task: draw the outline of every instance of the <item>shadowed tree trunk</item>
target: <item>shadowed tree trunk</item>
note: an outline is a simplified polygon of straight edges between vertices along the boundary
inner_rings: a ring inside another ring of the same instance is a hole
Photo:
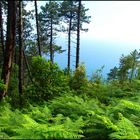
[[[19,92],[20,102],[22,105],[22,101],[23,87],[23,27],[22,12],[23,14],[22,9],[22,1],[19,1]]]
[[[2,49],[3,58],[2,61],[4,60],[4,41],[3,28],[3,19],[2,14],[3,16],[2,11],[2,1],[0,1],[0,42]]]
[[[51,18],[51,25],[50,29],[51,27],[50,36],[50,60],[53,64],[53,47],[52,49],[53,46],[53,42],[52,44],[53,38],[53,33],[52,20],[52,16]]]
[[[39,30],[38,17],[38,12],[37,5],[37,1],[35,0],[35,9],[36,23],[37,33],[37,37],[38,47],[40,57],[41,55],[41,51],[40,40],[40,36],[39,38],[40,34]]]
[[[2,91],[0,91],[0,100],[5,96],[8,88],[9,81],[12,65],[13,57],[15,42],[16,20],[16,1],[8,1],[8,10],[7,25],[7,30],[6,45],[5,53],[4,62],[3,66],[2,71],[1,79],[3,80],[5,85],[7,86],[6,90]]]
[[[71,48],[71,32],[72,18],[72,11],[70,11],[70,17],[69,24],[68,37],[68,67],[67,65],[68,71],[68,75],[70,71],[70,62]]]
[[[81,4],[81,0],[79,0],[79,4],[77,14],[77,41],[76,54],[76,68],[77,68],[79,64],[79,60],[80,46],[80,18]]]

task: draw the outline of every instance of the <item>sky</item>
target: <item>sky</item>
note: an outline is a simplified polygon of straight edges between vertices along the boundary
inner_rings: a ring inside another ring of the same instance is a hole
[[[89,8],[89,10],[88,14],[92,16],[91,23],[87,26],[89,27],[89,31],[88,33],[83,35],[84,37],[89,36],[93,39],[93,38],[97,40],[113,42],[118,42],[127,43],[140,44],[140,1],[90,1],[84,2],[86,1],[82,2],[86,4],[84,5]]]
[[[90,24],[85,24],[84,26],[90,30],[86,33],[81,32],[80,49],[80,62],[84,62],[85,65],[87,70],[88,75],[90,75],[97,69],[105,65],[103,75],[104,75],[109,72],[109,70],[115,66],[119,66],[119,59],[123,53],[124,54],[126,55],[128,54],[135,49],[139,50],[140,48],[140,1],[82,1],[86,8],[89,8],[87,15],[91,16],[91,20]],[[67,66],[67,52],[66,52],[62,55],[57,55],[55,60],[60,64],[63,68]],[[66,36],[62,35],[58,35],[57,43],[61,45],[64,48],[68,47],[67,46]],[[75,60],[73,56],[71,62],[71,67],[74,68]],[[72,55],[75,55],[75,46],[73,43],[72,48]],[[38,6],[43,5],[46,3],[43,1],[38,1]]]

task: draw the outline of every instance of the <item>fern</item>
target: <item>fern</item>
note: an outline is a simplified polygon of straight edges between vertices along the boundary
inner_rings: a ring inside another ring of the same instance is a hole
[[[83,96],[82,97],[71,94],[72,95],[64,95],[59,97],[52,100],[47,103],[44,103],[40,106],[36,105],[36,106],[31,105],[26,109],[22,111],[16,110],[12,110],[9,104],[4,103],[0,103],[0,139],[43,139],[79,139],[84,137],[88,139],[109,139],[107,138],[114,139],[140,139],[140,124],[139,126],[140,120],[140,106],[135,100],[131,101],[131,97],[129,100],[127,98],[123,99],[112,98],[113,100],[109,105],[103,104],[97,99],[90,99],[89,97]]]
[[[140,137],[140,133],[138,129],[130,120],[126,118],[121,114],[119,114],[120,118],[120,119],[116,124],[115,126],[118,128],[114,131],[116,132],[114,132],[109,135],[111,137],[109,138],[116,139],[139,139]]]
[[[41,107],[39,106],[34,107],[32,106],[31,105],[28,111],[26,109],[26,113],[24,115],[21,111],[17,110],[12,111],[10,107],[11,106],[0,106],[0,139],[11,139],[59,139],[78,139],[83,137],[81,128],[83,125],[83,119],[80,117],[78,120],[74,121],[67,117],[62,116],[64,115],[59,114],[56,116],[52,116],[51,112],[46,105]]]
[[[84,99],[80,97],[73,95],[66,95],[59,97],[49,102],[49,108],[53,111],[51,112],[55,115],[59,113],[64,114],[62,115],[67,116],[75,120],[79,118],[79,116],[82,116],[86,118],[88,115],[90,111],[94,111],[95,113],[99,113],[99,114],[104,112],[99,101],[96,99]]]
[[[27,113],[35,120],[40,123],[46,123],[51,117],[52,119],[52,115],[50,110],[46,105],[42,107],[39,106],[33,107],[31,104]]]
[[[9,139],[10,138],[5,132],[1,132],[0,130],[0,139]]]
[[[109,118],[110,117],[105,116],[101,116],[97,115],[97,118],[101,120],[102,120],[103,124],[108,128],[106,129],[118,130],[117,126],[115,126]]]
[[[19,135],[17,135],[10,138],[18,138],[23,139],[21,138],[30,139],[60,139],[64,138],[69,139],[81,138],[83,136],[79,134],[77,133],[81,133],[81,131],[77,129],[75,130],[71,129],[69,126],[72,122],[73,121],[69,120],[70,121],[69,123],[67,119],[64,124],[56,125],[53,124],[53,126],[49,126],[49,124],[40,124],[38,123],[27,115],[24,115],[24,117],[26,121],[26,123],[21,125],[23,126],[23,127],[16,129],[13,130]],[[66,126],[67,123],[67,128]]]
[[[120,102],[123,106],[124,107],[134,110],[139,112],[140,110],[140,105],[131,101],[125,100],[121,100],[121,102]]]

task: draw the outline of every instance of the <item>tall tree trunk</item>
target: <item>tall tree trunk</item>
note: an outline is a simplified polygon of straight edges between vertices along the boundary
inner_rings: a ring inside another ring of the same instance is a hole
[[[77,17],[78,15],[77,20],[77,41],[76,54],[76,68],[77,68],[79,64],[79,60],[80,46],[80,19],[81,5],[81,0],[79,0],[79,4],[77,12]]]
[[[52,44],[53,38],[53,32],[52,21],[52,17],[51,20],[51,25],[50,38],[50,60],[52,63],[53,65],[53,47],[52,49],[53,46],[53,42]]]
[[[68,71],[68,75],[70,71],[70,62],[71,48],[71,31],[72,17],[72,11],[70,14],[69,26],[68,35],[68,65],[67,67]]]
[[[22,16],[23,12],[22,7],[22,1],[23,0],[19,1],[19,92],[20,102],[22,105],[22,101],[23,87],[23,23]]]
[[[3,65],[1,79],[5,82],[3,83],[7,86],[6,90],[2,91],[0,91],[0,99],[2,99],[6,94],[8,87],[9,81],[12,65],[13,56],[15,43],[16,26],[16,1],[8,1],[8,10],[7,25],[7,31],[6,46],[5,52],[4,63]]]
[[[0,41],[2,49],[2,55],[3,53],[2,57],[3,56],[2,62],[4,59],[4,50],[5,52],[4,47],[4,41],[3,28],[3,19],[2,14],[3,16],[2,9],[2,1],[0,1]]]
[[[37,37],[38,47],[40,57],[41,55],[41,50],[40,39],[39,35],[40,36],[39,28],[38,19],[38,12],[37,5],[37,1],[35,0],[35,9],[36,23],[37,33]]]

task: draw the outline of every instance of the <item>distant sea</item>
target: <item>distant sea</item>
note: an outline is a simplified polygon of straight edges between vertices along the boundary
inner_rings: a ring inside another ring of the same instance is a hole
[[[119,67],[119,60],[123,53],[125,56],[135,49],[139,50],[140,46],[140,45],[136,45],[128,43],[123,43],[115,42],[91,40],[86,40],[82,39],[80,43],[80,63],[84,63],[84,64],[86,68],[87,76],[90,77],[91,77],[92,73],[104,66],[102,73],[103,77],[103,78],[107,78],[107,73],[109,73],[110,69],[114,67],[115,66]],[[56,54],[55,57],[55,62],[57,62],[62,69],[66,68],[67,66],[67,51],[62,54]],[[74,47],[77,45],[73,44],[72,43],[71,49],[72,47],[71,54],[71,67],[74,71],[75,67],[75,52],[76,48]],[[66,40],[63,40],[62,38],[58,40],[58,44],[62,46],[63,49],[67,49]]]

